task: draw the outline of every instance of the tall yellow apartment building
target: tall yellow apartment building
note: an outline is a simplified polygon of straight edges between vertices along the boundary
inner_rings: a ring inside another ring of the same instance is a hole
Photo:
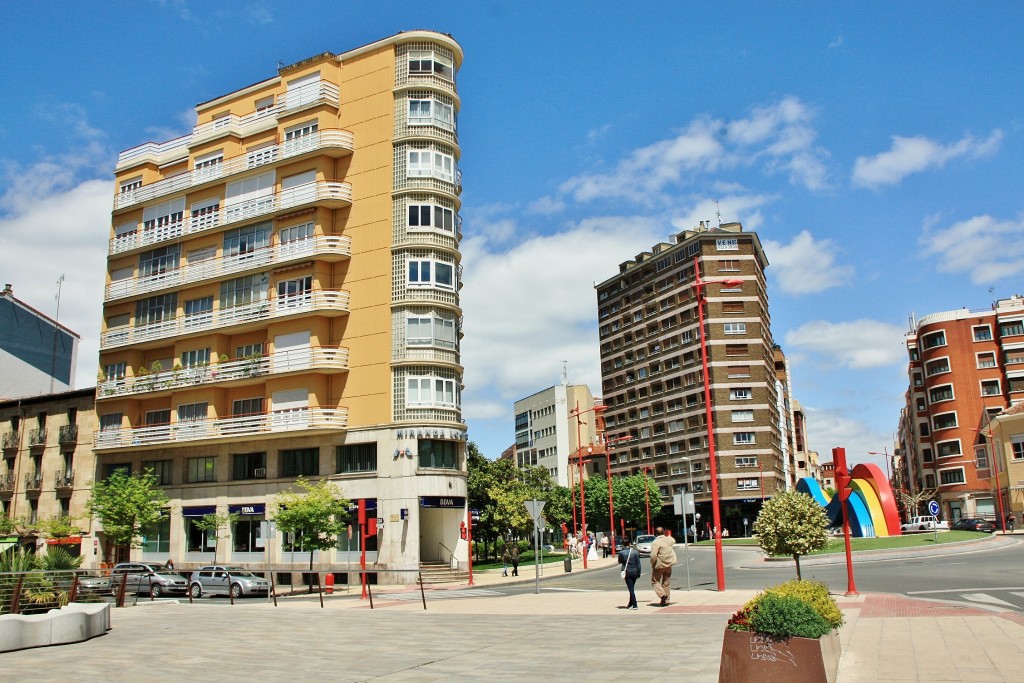
[[[466,515],[465,426],[461,417],[460,194],[457,75],[463,51],[450,36],[413,30],[340,54],[325,53],[279,69],[275,76],[196,106],[197,124],[189,135],[164,142],[143,144],[119,154],[107,269],[95,443],[100,477],[118,469],[153,470],[172,503],[161,528],[149,534],[132,559],[173,560],[183,568],[216,560],[256,568],[269,564],[303,566],[309,559],[272,525],[274,497],[300,477],[331,479],[352,502],[363,498],[380,533],[367,544],[369,560],[382,568],[416,568],[421,561],[465,561],[458,524]],[[322,567],[356,560],[358,532],[315,560]],[[237,516],[216,540],[193,522],[209,512]]]

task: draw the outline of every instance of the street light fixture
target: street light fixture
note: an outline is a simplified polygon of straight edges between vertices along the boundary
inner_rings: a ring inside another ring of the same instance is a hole
[[[883,455],[885,458],[886,471],[887,477],[892,486],[893,480],[890,468],[891,468],[891,459],[888,453],[887,447],[884,447],[883,452],[868,452],[868,454],[873,455]]]
[[[991,460],[995,461],[989,465],[994,466],[995,482],[995,494],[999,515],[999,522],[1002,532],[1006,534],[1006,520],[1002,503],[1002,495],[1000,479],[1002,455],[1000,452],[997,457],[993,433],[990,428],[986,430],[971,428],[971,431],[975,432],[982,436],[986,437],[992,445],[991,451],[986,443],[986,451],[991,453]]]
[[[724,558],[721,537],[722,532],[718,480],[718,471],[715,447],[712,403],[708,364],[708,357],[704,310],[707,304],[705,289],[709,281],[701,280],[700,271],[699,256],[694,256],[694,287],[696,292],[699,321],[703,379],[704,383],[705,414],[707,431],[712,502],[712,512],[715,534],[717,588],[720,592],[725,590]],[[712,281],[731,287],[741,286],[743,281],[738,279],[729,279],[725,280]]]
[[[570,412],[570,416],[575,416],[577,423],[577,439],[578,451],[577,449],[581,508],[582,531],[584,544],[583,563],[583,568],[587,570],[587,556],[589,553],[587,547],[587,530],[585,498],[585,494],[583,482],[583,447],[581,441],[581,427],[582,421],[580,416],[585,413],[592,412],[596,414],[607,409],[607,405],[596,405],[587,410],[581,410],[578,400],[574,409]],[[575,523],[575,501],[574,504],[574,525]]]

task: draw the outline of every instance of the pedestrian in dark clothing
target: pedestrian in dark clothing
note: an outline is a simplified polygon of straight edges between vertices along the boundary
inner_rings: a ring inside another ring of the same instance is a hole
[[[622,568],[620,574],[625,582],[629,595],[629,601],[624,609],[638,610],[637,600],[635,594],[635,583],[640,576],[642,571],[641,567],[640,556],[629,540],[624,540],[622,549],[618,554],[618,559],[619,563]]]
[[[520,557],[519,549],[517,543],[512,546],[510,553],[511,560],[513,569],[512,572],[512,576],[518,576],[518,569]]]

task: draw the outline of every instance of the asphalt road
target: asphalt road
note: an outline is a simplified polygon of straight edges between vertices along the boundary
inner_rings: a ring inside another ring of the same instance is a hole
[[[1024,536],[999,547],[989,543],[972,544],[969,550],[950,555],[927,556],[926,551],[895,558],[874,558],[868,555],[854,555],[854,577],[856,588],[861,592],[885,592],[982,606],[987,605],[1024,612]],[[759,589],[796,577],[793,561],[767,562],[756,548],[727,548],[724,555],[727,588]],[[689,555],[690,590],[716,590],[715,555],[713,547],[690,547],[687,552],[681,545],[675,548],[680,562],[673,571],[673,590],[687,590],[687,579],[684,558]],[[607,590],[623,586],[618,570],[614,567],[586,572],[563,573],[561,565],[548,565],[541,585],[543,590]],[[834,564],[817,564],[818,560],[802,563],[802,577],[823,581],[835,592],[844,593],[849,585],[844,555],[837,555]],[[502,593],[534,592],[534,583],[509,584],[500,589]],[[533,566],[523,566],[520,571],[524,577],[533,577]],[[647,570],[641,582],[650,577]]]

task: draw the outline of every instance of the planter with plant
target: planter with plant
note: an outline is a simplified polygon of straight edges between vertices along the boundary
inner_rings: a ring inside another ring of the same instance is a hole
[[[769,683],[774,681],[835,683],[841,650],[838,632],[844,621],[844,616],[823,582],[794,580],[770,588],[756,596],[730,619],[724,637],[719,683],[757,680]]]

